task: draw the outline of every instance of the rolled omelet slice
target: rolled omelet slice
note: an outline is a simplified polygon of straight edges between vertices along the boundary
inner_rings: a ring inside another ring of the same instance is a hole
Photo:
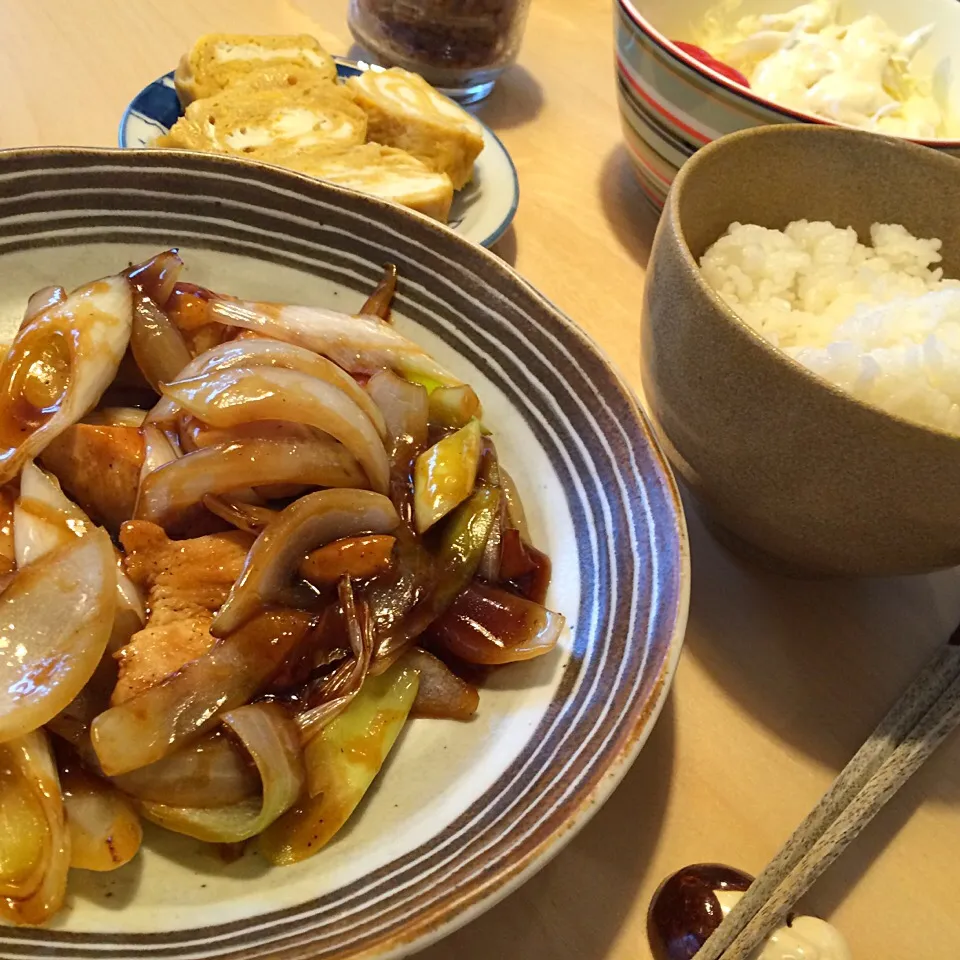
[[[259,89],[254,80],[228,88],[215,96],[194,101],[166,136],[159,138],[153,145],[240,155],[272,162],[275,155],[292,150],[341,151],[364,142],[366,134],[366,115],[338,85],[321,87],[307,84]]]
[[[445,173],[437,173],[405,151],[375,143],[368,143],[337,153],[314,151],[290,151],[287,155],[277,154],[270,162],[413,209],[444,223],[448,220],[454,192],[451,180]]]
[[[362,75],[350,78],[346,84],[357,104],[367,115],[369,140],[403,150],[420,160],[431,170],[449,175],[455,189],[460,189],[471,180],[474,162],[484,147],[482,126],[471,115],[432,88],[422,77],[399,68],[393,68],[383,71],[367,70]]]
[[[332,83],[337,77],[336,66],[332,58],[316,39],[308,35],[278,35],[208,34],[199,38],[189,52],[182,57],[174,75],[178,95],[184,107],[197,100],[215,95],[246,75],[265,66],[294,65],[315,71],[320,77]]]

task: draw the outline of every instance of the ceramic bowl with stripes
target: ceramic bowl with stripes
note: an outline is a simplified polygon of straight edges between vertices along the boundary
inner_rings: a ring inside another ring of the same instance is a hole
[[[53,149],[0,152],[0,337],[16,328],[29,293],[52,282],[68,286],[111,272],[166,246],[179,245],[190,280],[245,297],[299,301],[356,311],[388,262],[397,263],[401,280],[395,313],[397,325],[478,390],[502,458],[521,489],[535,541],[553,558],[555,575],[547,603],[567,616],[569,627],[553,655],[499,670],[482,690],[479,713],[472,723],[418,720],[409,724],[380,778],[347,829],[319,855],[293,867],[269,868],[254,852],[229,865],[188,839],[150,830],[138,860],[113,874],[73,872],[67,909],[46,929],[0,929],[0,958],[220,960],[399,957],[443,935],[506,894],[553,855],[609,794],[647,738],[663,703],[679,656],[688,600],[690,562],[677,488],[635,397],[591,341],[499,259],[426,218],[298,175],[241,160],[167,151]]]
[[[767,124],[805,123],[839,126],[814,115],[785,108],[729,80],[680,49],[674,41],[697,42],[699,27],[707,13],[725,6],[720,0],[617,0],[615,16],[618,96],[624,138],[645,196],[657,210],[663,207],[668,189],[681,165],[702,145],[739,130]],[[960,5],[954,0],[913,0],[908,4],[895,0],[844,0],[840,15],[844,23],[868,14],[879,15],[902,36],[928,24],[935,24],[935,31],[914,62],[917,70],[928,75],[943,62],[953,67],[949,70],[951,103],[960,103],[960,55],[957,43],[960,38]],[[800,0],[745,0],[729,5],[730,17],[788,11],[797,6]],[[960,139],[938,139],[918,142],[960,157]]]

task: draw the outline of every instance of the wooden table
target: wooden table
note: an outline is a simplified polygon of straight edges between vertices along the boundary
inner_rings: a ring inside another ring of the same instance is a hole
[[[648,957],[644,916],[652,893],[663,876],[690,862],[714,859],[757,872],[830,782],[934,646],[945,638],[960,617],[960,582],[955,571],[928,577],[867,583],[789,582],[748,569],[730,558],[691,516],[694,586],[685,652],[672,694],[646,748],[619,790],[568,848],[515,895],[423,955],[430,960],[634,960]],[[495,250],[595,337],[639,391],[638,331],[645,266],[654,223],[632,179],[620,138],[614,91],[611,0],[535,0],[520,63],[509,72],[479,115],[500,134],[519,168],[523,197],[515,224]],[[172,66],[197,35],[206,31],[313,32],[335,52],[350,47],[343,0],[0,0],[4,55],[0,63],[0,145],[115,144],[118,119],[133,93]],[[836,920],[859,958],[953,960],[960,954],[960,739],[953,739],[918,775],[819,884],[808,907]]]

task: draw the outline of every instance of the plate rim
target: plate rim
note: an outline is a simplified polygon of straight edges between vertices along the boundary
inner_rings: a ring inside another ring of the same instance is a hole
[[[460,232],[455,228],[449,228],[456,234],[471,242],[487,248],[492,246],[504,236],[511,226],[518,210],[520,199],[520,184],[519,175],[515,162],[500,137],[486,124],[472,113],[473,118],[482,126],[485,141],[494,146],[505,161],[510,175],[511,185],[509,204],[504,204],[504,211],[497,227],[483,239],[475,239]],[[148,147],[133,146],[127,143],[127,131],[136,101],[151,87],[168,79],[172,81],[175,70],[171,70],[142,87],[125,106],[118,125],[117,142],[120,149],[130,150],[153,149]],[[338,68],[342,67],[362,73],[367,70],[382,71],[387,69],[377,64],[333,54],[333,59]]]
[[[385,219],[406,220],[420,232],[434,233],[443,245],[459,247],[466,269],[474,269],[469,261],[478,259],[511,284],[519,284],[550,321],[577,341],[576,348],[603,365],[605,375],[620,392],[652,461],[651,483],[658,483],[671,510],[663,525],[676,549],[674,572],[675,602],[661,608],[671,625],[661,663],[645,703],[637,703],[634,715],[622,728],[619,747],[596,773],[595,781],[574,793],[562,822],[520,858],[494,868],[488,881],[477,883],[465,892],[464,900],[440,905],[409,919],[392,937],[342,955],[357,960],[362,957],[399,958],[441,939],[505,898],[551,859],[583,828],[625,775],[655,726],[676,674],[689,613],[691,574],[689,536],[679,490],[659,439],[634,390],[592,337],[508,264],[437,222],[382,200],[261,163],[223,155],[130,148],[47,147],[0,150],[2,159],[61,162],[66,170],[82,170],[84,160],[135,168],[138,160],[145,161],[139,172],[163,165],[157,163],[160,154],[183,163],[191,174],[224,166],[261,187],[327,194],[328,201],[339,195],[356,205],[381,212]],[[305,959],[312,955],[309,943],[277,945],[277,956]],[[90,934],[74,933],[78,949]],[[29,947],[30,937],[24,934],[16,943]],[[123,941],[133,933],[112,934]],[[48,931],[71,937],[70,930]],[[422,242],[414,235],[411,245]],[[241,957],[242,948],[230,956]],[[139,947],[145,955],[153,951]]]

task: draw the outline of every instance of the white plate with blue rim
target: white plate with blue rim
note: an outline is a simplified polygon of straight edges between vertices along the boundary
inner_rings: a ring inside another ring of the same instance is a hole
[[[499,138],[483,124],[485,147],[476,162],[472,182],[455,195],[448,226],[470,241],[489,247],[502,237],[514,218],[519,201],[519,177],[509,154]],[[119,126],[118,139],[120,148],[148,148],[158,136],[166,133],[183,113],[175,88],[172,71],[143,88],[126,108]],[[379,70],[383,68],[363,62],[335,57],[340,80],[358,75],[368,69]]]

